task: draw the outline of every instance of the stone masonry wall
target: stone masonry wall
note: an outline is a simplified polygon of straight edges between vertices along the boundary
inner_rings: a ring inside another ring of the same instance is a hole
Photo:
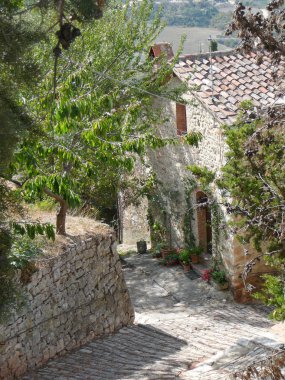
[[[189,101],[186,108],[187,132],[199,131],[203,137],[197,148],[182,144],[166,146],[160,149],[150,150],[148,154],[149,164],[156,175],[159,185],[159,203],[153,205],[154,219],[171,230],[171,242],[174,247],[183,247],[185,243],[185,218],[189,204],[186,199],[185,186],[185,179],[191,177],[190,172],[186,169],[187,165],[195,164],[199,166],[204,166],[218,175],[222,167],[226,163],[225,154],[227,150],[219,120],[195,98],[190,94],[186,94],[185,99]],[[234,237],[229,227],[230,218],[227,214],[224,206],[219,206],[219,213],[221,219],[217,229],[212,224],[212,239],[213,245],[212,250],[213,254],[221,257],[228,273],[231,286],[235,299],[242,302],[247,300],[251,297],[244,286],[241,275],[247,262],[254,257],[257,253],[250,249],[251,255],[245,255],[244,250]],[[168,121],[156,128],[156,133],[162,137],[177,137],[176,122],[176,103],[161,101],[158,105],[163,108],[163,113]],[[199,220],[199,211],[195,206],[197,202],[195,193],[201,189],[196,189],[193,193],[190,202],[193,208],[193,218],[191,222],[191,231],[194,235],[197,245],[201,239],[199,232],[199,222],[205,224],[205,220]],[[269,271],[262,261],[255,266],[247,281],[258,288],[260,284],[260,273]],[[218,188],[213,186],[211,190],[214,197],[218,204],[222,204],[222,196]]]
[[[156,214],[154,219],[164,225],[167,218],[167,229],[171,228],[171,235],[170,239],[173,246],[178,247],[183,247],[185,238],[184,233],[184,220],[187,207],[185,192],[185,180],[191,177],[190,172],[186,169],[187,165],[195,164],[206,166],[213,170],[220,168],[223,157],[223,146],[221,140],[221,133],[217,123],[211,114],[204,109],[197,101],[186,106],[187,131],[199,130],[203,135],[203,139],[198,148],[193,148],[186,144],[171,145],[171,144],[159,149],[149,150],[147,156],[149,165],[155,174],[159,185],[159,203],[153,205],[152,209]],[[124,236],[123,241],[128,243],[130,240],[129,236],[142,236],[144,230],[137,221],[141,222],[146,219],[147,199],[140,206],[126,208],[123,213],[124,227]],[[176,116],[176,102],[170,102],[160,101],[157,106],[163,108],[163,114],[168,121],[156,128],[155,132],[162,138],[177,137]],[[192,227],[198,245],[198,229],[196,219]],[[190,95],[185,96],[186,100],[193,100]],[[143,176],[141,168],[136,174]],[[192,203],[196,203],[193,197]]]
[[[180,144],[174,145],[170,144],[159,149],[149,150],[148,155],[148,162],[156,176],[158,184],[158,196],[155,203],[152,206],[153,215],[155,220],[166,227],[167,230],[171,230],[171,236],[167,238],[167,244],[171,239],[171,244],[175,247],[182,247],[184,244],[184,219],[187,208],[187,204],[185,194],[185,180],[190,177],[190,173],[185,167],[193,162],[193,157],[190,146],[186,144]],[[163,114],[169,120],[163,124],[156,128],[156,133],[163,138],[177,138],[176,119],[175,120],[176,110],[176,102],[165,102],[160,104],[163,109]]]
[[[101,233],[85,238],[70,246],[59,256],[39,262],[40,268],[32,277],[30,282],[24,289],[27,296],[27,302],[25,306],[20,312],[16,312],[5,325],[0,325],[0,379],[10,380],[17,377],[29,370],[41,365],[56,355],[60,355],[94,338],[109,334],[124,326],[132,323],[134,319],[134,312],[126,286],[116,248],[115,234],[109,229]]]

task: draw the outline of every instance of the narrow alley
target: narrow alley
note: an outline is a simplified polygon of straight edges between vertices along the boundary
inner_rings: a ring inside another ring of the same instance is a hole
[[[282,341],[281,337],[273,334],[271,330],[273,323],[268,320],[266,310],[259,306],[241,305],[233,302],[229,293],[215,290],[191,272],[189,276],[184,274],[181,267],[166,268],[159,265],[157,260],[148,254],[128,256],[124,261],[124,271],[126,280],[136,313],[136,320],[134,326],[123,328],[117,333],[106,338],[96,340],[67,355],[52,360],[44,367],[23,377],[22,380],[76,380],[135,380],[185,379],[200,380],[229,379],[234,372],[242,370],[252,363],[259,361],[276,349],[278,350]]]

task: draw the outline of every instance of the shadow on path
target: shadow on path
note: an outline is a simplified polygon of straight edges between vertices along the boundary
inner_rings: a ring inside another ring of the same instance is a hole
[[[187,363],[180,363],[175,354],[179,352],[183,347],[187,345],[186,341],[174,337],[153,327],[145,325],[135,325],[130,327],[124,328],[117,333],[106,338],[97,340],[85,345],[79,349],[66,355],[50,361],[46,366],[33,373],[27,373],[21,380],[73,380],[77,379],[108,380],[133,379],[137,378],[142,379],[175,379],[177,374],[183,369],[187,368]]]

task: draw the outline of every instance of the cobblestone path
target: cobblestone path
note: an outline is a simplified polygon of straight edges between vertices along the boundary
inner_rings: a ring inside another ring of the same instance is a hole
[[[167,379],[218,380],[229,379],[231,373],[244,368],[252,362],[261,359],[274,348],[279,347],[278,337],[272,334],[270,330],[272,323],[267,320],[266,313],[262,308],[235,304],[228,293],[215,290],[200,279],[191,280],[183,273],[181,267],[165,268],[158,265],[157,261],[148,255],[133,255],[128,258],[124,271],[126,279],[136,312],[136,325],[121,329],[118,333],[103,339],[96,340],[69,354],[52,360],[44,367],[23,377],[23,380],[76,380],[158,380]]]

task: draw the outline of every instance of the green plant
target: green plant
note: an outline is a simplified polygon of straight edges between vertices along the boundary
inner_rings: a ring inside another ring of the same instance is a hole
[[[285,281],[282,277],[270,275],[266,274],[261,277],[265,280],[262,291],[254,293],[253,296],[256,299],[260,300],[264,303],[269,306],[273,306],[274,308],[273,312],[270,314],[270,318],[279,321],[285,321],[285,304],[284,300],[285,296]]]
[[[194,246],[189,248],[189,252],[190,256],[192,255],[196,255],[198,256],[202,254],[204,249],[202,247],[198,246]]]
[[[218,42],[215,40],[210,40],[210,51],[213,52],[218,51]]]
[[[185,177],[183,183],[184,181],[185,192],[186,208],[183,223],[184,243],[186,247],[192,246],[192,245],[195,240],[195,236],[193,232],[193,229],[192,222],[194,219],[194,208],[192,202],[192,195],[193,191],[197,188],[197,184],[193,178]]]
[[[179,143],[177,138],[161,138],[153,132],[153,127],[165,118],[161,110],[150,106],[152,101],[151,91],[178,100],[180,90],[171,90],[167,84],[173,69],[164,55],[154,60],[149,58],[149,49],[164,26],[160,22],[160,12],[153,15],[153,4],[151,0],[144,0],[133,4],[118,1],[109,5],[100,21],[80,26],[80,30],[83,39],[76,38],[66,55],[64,51],[56,58],[58,78],[49,68],[54,66],[54,57],[50,52],[50,45],[44,44],[33,51],[39,63],[48,74],[44,79],[40,81],[33,99],[39,99],[30,102],[31,112],[38,115],[41,125],[41,134],[25,137],[15,156],[14,173],[21,172],[25,196],[33,200],[47,196],[52,198],[60,209],[57,215],[56,229],[58,234],[65,234],[65,223],[68,209],[78,207],[85,197],[89,198],[89,188],[108,188],[108,194],[116,195],[120,186],[120,177],[132,171],[137,155],[142,156],[147,148],[158,148],[170,143]],[[53,87],[53,97],[48,90]],[[153,70],[158,63],[160,70]],[[91,184],[86,190],[86,181]]]
[[[189,264],[190,262],[190,253],[189,249],[185,248],[186,249],[182,249],[179,254],[179,260],[184,264]]]
[[[15,237],[10,251],[8,255],[8,259],[12,267],[16,269],[22,269],[26,267],[31,261],[40,256],[43,252],[40,246],[40,244],[33,241],[26,235],[22,236],[17,236]]]
[[[196,165],[188,165],[187,168],[195,177],[198,181],[199,179],[199,183],[202,188],[206,187],[211,183],[212,183],[215,178],[215,173],[211,171],[206,167],[205,166],[203,167]]]
[[[223,284],[227,283],[227,279],[225,271],[218,268],[214,269],[213,270],[211,273],[211,278],[215,283],[223,285]]]
[[[164,243],[160,242],[158,243],[153,247],[152,252],[153,257],[161,257],[161,249],[165,248],[168,246]]]
[[[163,265],[168,266],[173,266],[178,264],[179,262],[179,255],[176,253],[172,253],[168,255],[161,261],[162,266]]]

